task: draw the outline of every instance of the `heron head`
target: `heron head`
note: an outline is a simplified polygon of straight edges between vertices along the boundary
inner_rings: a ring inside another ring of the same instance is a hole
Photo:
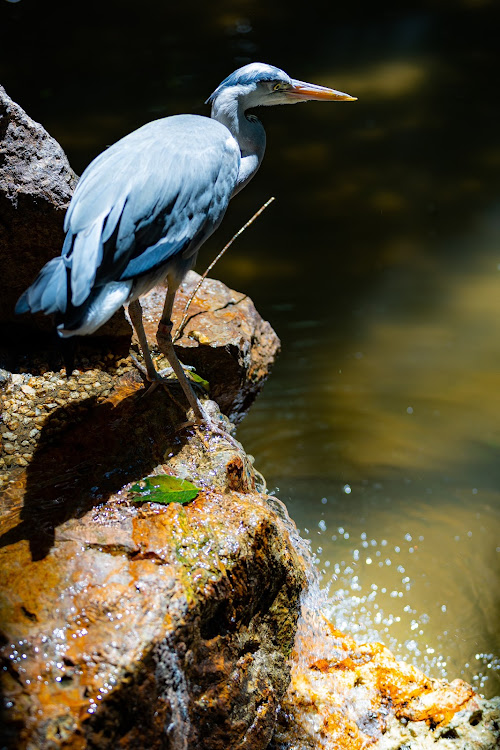
[[[271,106],[281,104],[292,104],[302,101],[314,100],[327,101],[353,101],[357,98],[333,89],[293,79],[282,70],[274,66],[262,63],[251,63],[240,68],[227,77],[218,87],[209,98],[206,103],[212,103],[220,97],[244,100],[245,109],[261,106]]]

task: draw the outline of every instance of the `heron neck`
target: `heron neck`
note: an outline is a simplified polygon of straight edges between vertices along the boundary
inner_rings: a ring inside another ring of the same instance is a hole
[[[225,96],[224,92],[213,101],[211,117],[227,127],[239,145],[241,156],[241,161],[236,185],[233,191],[233,195],[240,191],[250,180],[258,170],[264,155],[266,143],[266,135],[263,125],[257,117],[251,114],[247,114],[242,103],[233,97]]]

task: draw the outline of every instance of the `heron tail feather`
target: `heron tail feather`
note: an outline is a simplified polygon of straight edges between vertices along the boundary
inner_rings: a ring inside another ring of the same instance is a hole
[[[34,283],[22,294],[17,303],[15,309],[16,314],[28,312],[34,313],[42,311],[46,314],[57,313],[65,313],[67,308],[67,270],[63,258],[59,256],[51,260],[43,267]]]

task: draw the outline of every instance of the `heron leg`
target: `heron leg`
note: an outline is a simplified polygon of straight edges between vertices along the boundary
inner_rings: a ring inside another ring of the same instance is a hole
[[[162,315],[157,332],[157,341],[161,351],[167,358],[176,376],[197,419],[204,422],[210,422],[194,392],[184,372],[182,365],[177,356],[172,340],[172,322],[171,318],[175,296],[179,284],[170,274],[167,278],[168,288]]]
[[[133,358],[136,365],[145,375],[151,384],[150,391],[163,381],[162,375],[165,371],[158,372],[154,366],[143,324],[142,308],[138,299],[129,303],[128,309],[130,318],[138,337],[139,343],[143,354],[145,369]],[[164,353],[168,360],[194,411],[197,418],[205,419],[205,415],[185,376],[183,368],[176,355],[171,340],[171,331],[172,325],[170,319],[162,329],[166,334],[166,340],[162,341]],[[168,299],[168,294],[161,320],[160,327],[165,319],[165,310],[167,315],[171,314],[174,299]],[[176,288],[171,296],[175,297]],[[192,398],[197,406],[196,410]],[[167,343],[170,339],[170,347]]]
[[[230,442],[236,449],[241,450],[241,446],[233,437],[213,423],[210,417],[204,410],[185,375],[183,367],[176,354],[172,340],[172,322],[171,318],[175,296],[178,286],[173,279],[168,278],[168,290],[161,319],[158,327],[157,336],[158,344],[162,352],[167,358],[185,394],[197,420],[204,423],[214,432]],[[136,331],[143,354],[146,371],[146,376],[152,384],[148,392],[160,383],[167,383],[156,370],[153,363],[142,321],[142,307],[137,299],[129,304],[128,308],[131,321]],[[140,370],[144,371],[142,367],[136,362]]]
[[[158,375],[152,359],[143,324],[142,308],[140,304],[139,300],[134,300],[128,304],[128,310],[130,318],[137,335],[142,352],[146,369],[147,378],[151,383],[158,379]]]
[[[172,327],[171,315],[176,288],[170,294],[170,285],[169,287],[162,317],[158,327],[157,336],[158,345],[170,363],[179,382],[182,387],[195,416],[195,419],[204,424],[208,427],[210,431],[222,437],[227,441],[232,444],[235,449],[241,452],[242,446],[225,429],[221,429],[218,425],[213,422],[211,418],[205,411],[200,402],[197,398],[184,372],[183,367],[176,355],[171,335]]]

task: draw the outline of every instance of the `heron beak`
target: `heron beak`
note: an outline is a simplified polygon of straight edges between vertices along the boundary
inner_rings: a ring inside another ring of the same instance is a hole
[[[292,79],[292,87],[286,90],[286,94],[290,99],[305,100],[336,101],[356,101],[357,98],[333,89]]]

